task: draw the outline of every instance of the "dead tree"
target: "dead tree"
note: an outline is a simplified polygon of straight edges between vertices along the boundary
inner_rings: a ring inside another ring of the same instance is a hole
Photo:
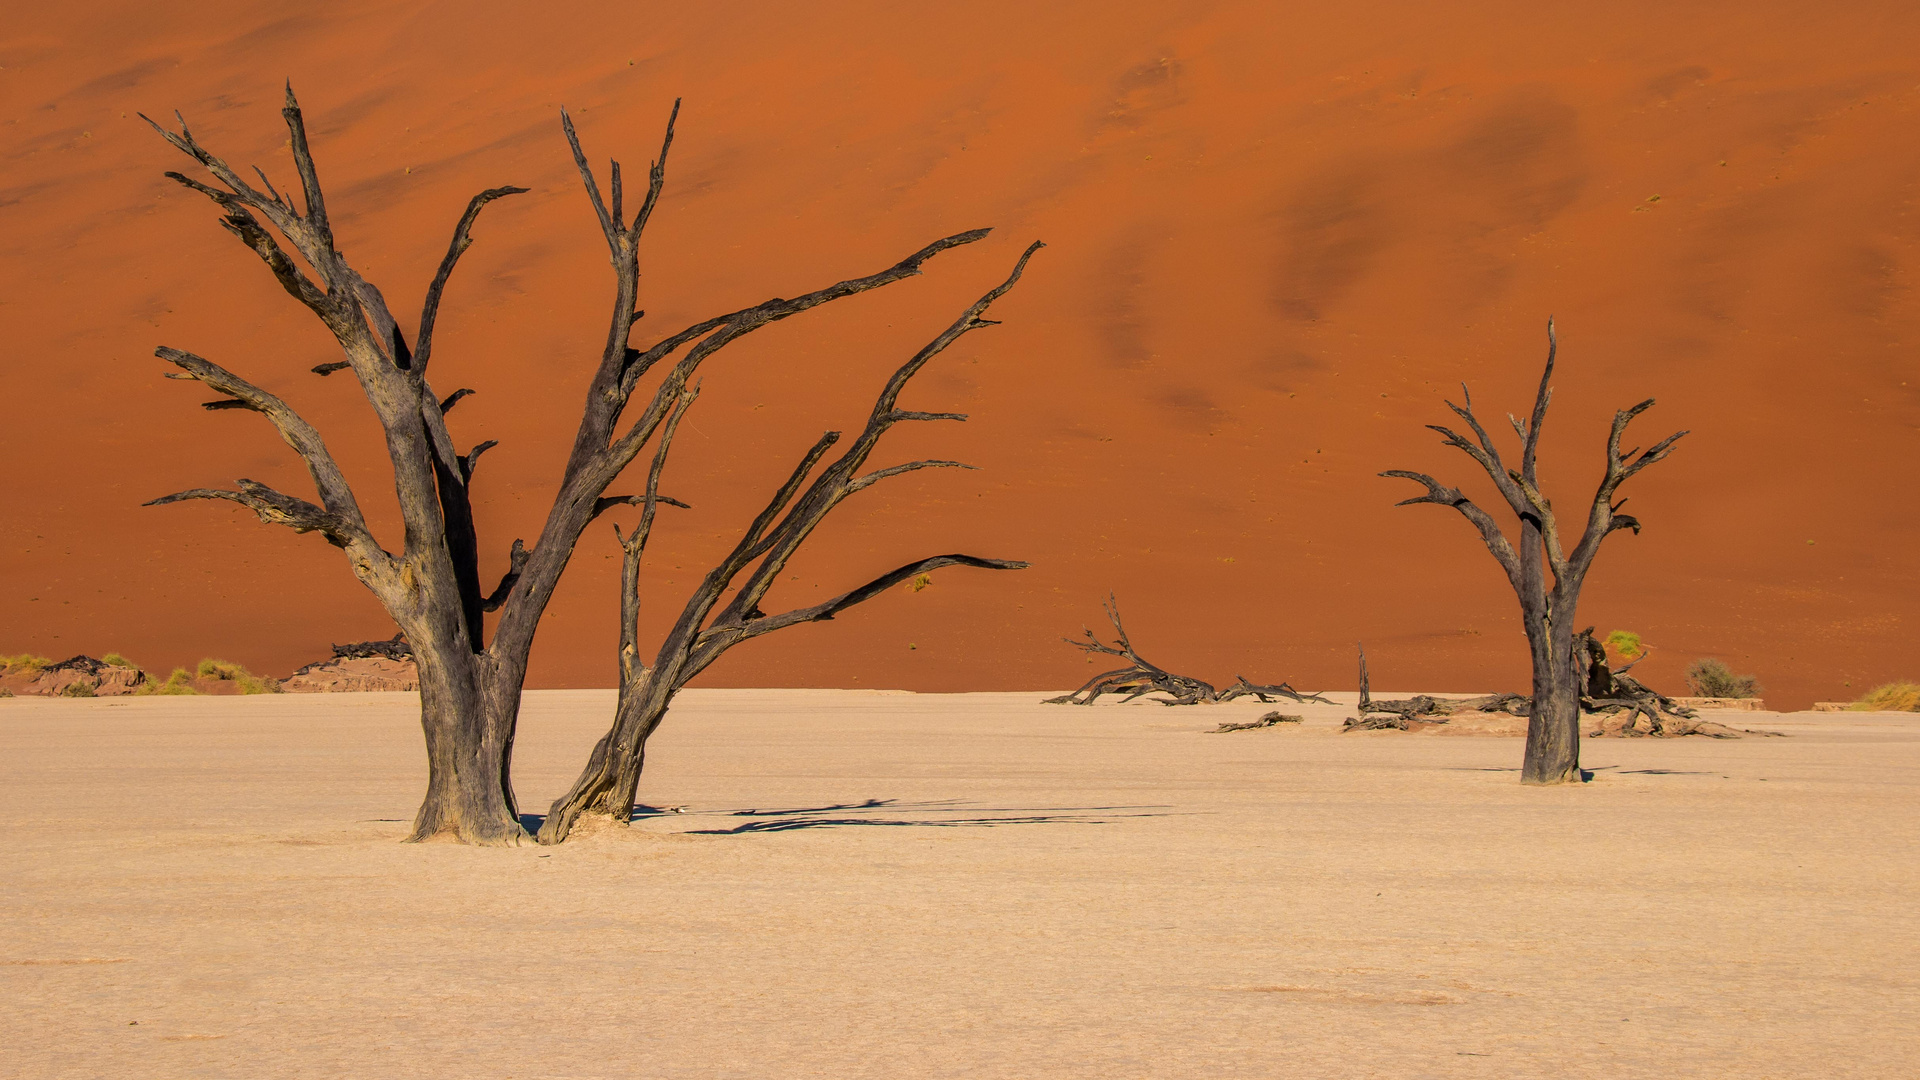
[[[1103,605],[1115,632],[1115,644],[1102,643],[1090,628],[1083,628],[1084,641],[1068,638],[1063,640],[1086,653],[1118,657],[1128,661],[1127,666],[1098,674],[1072,693],[1047,699],[1042,703],[1090,705],[1104,694],[1121,694],[1123,703],[1157,691],[1169,697],[1163,704],[1180,705],[1214,701],[1216,693],[1212,685],[1199,679],[1173,674],[1141,657],[1133,647],[1121,621],[1115,597],[1111,593]]]
[[[1582,533],[1571,551],[1564,548],[1553,509],[1538,487],[1536,465],[1538,444],[1549,403],[1557,344],[1551,319],[1548,324],[1549,352],[1529,422],[1508,416],[1522,443],[1519,469],[1509,468],[1473,412],[1471,398],[1463,384],[1464,405],[1446,404],[1476,436],[1472,442],[1444,426],[1430,425],[1448,445],[1462,450],[1487,473],[1519,523],[1518,544],[1511,543],[1491,516],[1455,488],[1446,487],[1426,474],[1396,469],[1379,474],[1422,483],[1427,492],[1397,505],[1431,503],[1454,508],[1470,521],[1504,571],[1518,599],[1531,652],[1533,689],[1522,777],[1523,784],[1551,784],[1580,780],[1578,741],[1582,686],[1575,650],[1575,623],[1581,588],[1604,539],[1616,529],[1640,530],[1638,520],[1622,513],[1614,497],[1619,487],[1642,469],[1666,457],[1685,430],[1666,437],[1644,450],[1621,451],[1620,442],[1631,420],[1654,405],[1652,398],[1615,413],[1606,445],[1606,470],[1593,499]]]
[[[405,532],[397,551],[388,551],[369,529],[352,488],[317,431],[283,399],[200,356],[163,346],[156,354],[222,396],[206,406],[260,412],[303,460],[318,492],[318,504],[242,478],[233,489],[194,488],[155,500],[151,505],[198,499],[227,500],[252,510],[262,521],[320,535],[344,552],[355,575],[385,605],[418,661],[422,717],[429,762],[428,789],[409,838],[454,837],[470,843],[515,843],[524,838],[511,783],[511,757],[527,660],[538,624],[585,527],[605,511],[634,500],[605,493],[659,433],[704,361],[747,334],[812,308],[915,276],[934,255],[985,238],[984,228],[941,238],[881,271],[699,321],[640,348],[630,342],[638,321],[638,252],[642,235],[661,193],[675,125],[672,116],[637,209],[628,212],[619,162],[612,163],[604,198],[564,109],[560,124],[609,250],[615,287],[604,347],[592,366],[583,412],[548,515],[533,546],[514,540],[498,584],[485,586],[471,500],[476,466],[493,439],[459,450],[445,416],[469,389],[438,395],[428,381],[436,323],[447,287],[485,206],[526,189],[507,185],[480,192],[467,205],[429,287],[411,342],[380,292],[340,252],[300,110],[289,85],[282,111],[299,188],[283,195],[258,168],[259,188],[199,144],[180,118],[180,130],[154,129],[211,175],[212,184],[171,171],[167,176],[211,199],[223,213],[221,224],[261,260],[286,292],[313,312],[334,336],[345,359],[315,367],[316,375],[351,369],[383,429]],[[639,392],[643,376],[664,364],[651,396]],[[488,640],[486,614],[496,617]]]
[[[553,804],[537,836],[543,844],[563,841],[582,814],[596,814],[624,823],[631,817],[649,738],[663,720],[676,693],[735,644],[801,623],[824,621],[921,574],[952,565],[1001,570],[1026,568],[1027,563],[948,553],[914,561],[820,604],[770,615],[760,608],[780,573],[821,522],[849,496],[890,477],[929,468],[973,468],[956,461],[922,460],[860,472],[885,432],[901,421],[966,421],[966,414],[900,410],[897,400],[913,376],[965,334],[996,323],[984,317],[991,304],[1017,284],[1030,257],[1043,245],[1035,243],[1022,255],[1008,278],[969,307],[955,322],[896,371],[883,388],[859,437],[808,484],[807,479],[842,436],[829,430],[815,442],[725,558],[702,578],[648,665],[641,662],[638,643],[639,569],[659,502],[659,481],[679,423],[698,395],[698,387],[684,391],[663,426],[640,502],[641,517],[630,535],[615,534],[623,546],[620,687],[615,719],[571,789]],[[738,582],[738,588],[723,607],[719,601]]]
[[[1317,694],[1302,694],[1283,682],[1276,685],[1251,684],[1244,676],[1236,676],[1237,682],[1222,692],[1203,680],[1171,673],[1139,656],[1122,625],[1115,598],[1111,593],[1103,605],[1116,634],[1114,645],[1103,644],[1089,627],[1082,630],[1085,640],[1063,639],[1085,653],[1119,657],[1128,661],[1130,665],[1096,675],[1074,692],[1047,699],[1042,703],[1090,705],[1103,694],[1121,694],[1123,703],[1156,691],[1167,695],[1166,705],[1185,705],[1229,701],[1248,694],[1265,704],[1282,697],[1298,702],[1310,700],[1329,703]]]

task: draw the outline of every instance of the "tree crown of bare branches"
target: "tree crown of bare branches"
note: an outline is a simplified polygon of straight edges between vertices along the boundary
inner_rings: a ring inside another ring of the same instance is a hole
[[[1557,337],[1552,319],[1548,323],[1549,352],[1528,422],[1508,414],[1509,423],[1522,442],[1519,469],[1509,468],[1486,430],[1474,414],[1470,391],[1462,384],[1463,406],[1447,401],[1448,408],[1467,424],[1474,437],[1471,441],[1445,425],[1426,425],[1442,436],[1443,444],[1460,449],[1484,470],[1525,530],[1537,531],[1539,544],[1523,543],[1516,549],[1490,515],[1455,488],[1447,487],[1425,473],[1391,469],[1378,475],[1412,480],[1426,487],[1427,493],[1397,502],[1400,506],[1428,503],[1453,507],[1473,524],[1523,600],[1540,599],[1550,611],[1561,610],[1577,593],[1606,535],[1620,529],[1640,530],[1640,521],[1620,511],[1626,500],[1613,501],[1616,491],[1628,478],[1668,456],[1675,442],[1689,432],[1680,430],[1644,449],[1621,450],[1620,443],[1630,422],[1655,404],[1651,398],[1615,413],[1606,444],[1606,468],[1588,512],[1586,524],[1572,552],[1565,551],[1552,505],[1538,488],[1537,451],[1552,392],[1551,385],[1557,353]],[[1542,570],[1552,572],[1553,584],[1549,591],[1542,578]]]

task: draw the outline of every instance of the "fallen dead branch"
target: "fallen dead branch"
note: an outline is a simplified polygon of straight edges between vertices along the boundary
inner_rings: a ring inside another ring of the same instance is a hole
[[[1285,714],[1275,711],[1265,714],[1255,721],[1243,723],[1221,723],[1212,733],[1224,733],[1237,731],[1261,729],[1285,723],[1297,724],[1304,722],[1304,716]]]
[[[1063,639],[1085,653],[1117,657],[1128,661],[1127,666],[1098,674],[1073,692],[1044,700],[1049,704],[1091,705],[1098,697],[1108,694],[1121,694],[1123,703],[1158,691],[1169,698],[1160,704],[1187,705],[1230,701],[1242,696],[1252,696],[1264,704],[1283,698],[1297,702],[1333,703],[1315,693],[1302,693],[1285,684],[1255,684],[1238,675],[1236,683],[1220,692],[1204,680],[1172,673],[1144,658],[1134,649],[1121,621],[1115,597],[1110,593],[1104,606],[1117,638],[1111,646],[1101,641],[1090,628],[1083,630],[1085,640]]]
[[[1368,667],[1363,645],[1359,649],[1359,716],[1346,719],[1342,731],[1388,730],[1413,730],[1413,724],[1445,724],[1453,714],[1469,712],[1504,712],[1520,716],[1528,715],[1530,700],[1523,695],[1504,693],[1464,699],[1446,699],[1421,694],[1409,699],[1377,701],[1371,698]]]

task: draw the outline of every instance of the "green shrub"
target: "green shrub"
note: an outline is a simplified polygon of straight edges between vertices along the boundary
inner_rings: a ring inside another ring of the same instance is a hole
[[[1640,655],[1642,648],[1642,638],[1636,633],[1623,630],[1615,630],[1607,635],[1605,642],[1623,659],[1630,660]]]
[[[59,696],[71,698],[92,698],[97,696],[93,685],[83,682],[75,682],[67,685],[60,692]]]
[[[1908,682],[1895,682],[1876,687],[1852,705],[1852,709],[1860,711],[1889,711],[1920,712],[1920,683]]]
[[[150,680],[134,691],[136,695],[174,696],[179,695],[196,695],[201,692],[192,685],[193,674],[184,668],[176,667],[165,682]]]
[[[23,653],[15,655],[0,655],[0,675],[32,672],[40,670],[52,662],[49,658]]]
[[[1686,673],[1686,681],[1695,696],[1715,698],[1746,698],[1757,697],[1761,689],[1756,677],[1751,675],[1737,675],[1719,659],[1703,658],[1690,665]]]
[[[237,683],[243,695],[280,693],[278,682],[255,675],[240,665],[226,661],[209,658],[201,661],[197,668],[198,677]]]
[[[109,652],[102,657],[102,662],[108,665],[118,667],[138,669],[138,665],[122,654],[115,652]]]

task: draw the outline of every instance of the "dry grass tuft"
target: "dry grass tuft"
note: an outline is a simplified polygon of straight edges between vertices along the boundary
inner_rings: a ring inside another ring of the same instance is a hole
[[[1855,711],[1889,711],[1920,712],[1920,683],[1908,682],[1894,682],[1874,688],[1851,706]]]
[[[227,661],[208,658],[201,661],[197,668],[198,677],[236,683],[243,695],[280,693],[280,687],[276,681],[255,675],[241,665]]]
[[[175,668],[169,677],[163,682],[151,679],[133,692],[137,695],[169,696],[190,695],[197,695],[201,692],[192,685],[193,674],[184,668]]]
[[[5,675],[34,672],[42,669],[52,662],[49,658],[24,653],[15,655],[0,655],[0,675]]]
[[[1753,675],[1736,675],[1725,663],[1717,659],[1703,658],[1690,665],[1686,673],[1687,684],[1695,696],[1713,698],[1746,698],[1757,697],[1762,689]]]

